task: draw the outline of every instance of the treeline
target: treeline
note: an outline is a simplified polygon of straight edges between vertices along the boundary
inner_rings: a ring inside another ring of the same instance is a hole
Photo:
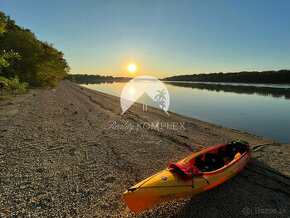
[[[184,75],[168,77],[163,79],[163,80],[168,81],[185,81],[208,82],[223,82],[246,83],[267,83],[286,84],[290,83],[290,70],[286,70],[272,71],[264,71],[260,72],[254,71],[249,72],[247,71],[235,73],[220,73],[200,74]]]
[[[269,87],[258,86],[242,85],[224,85],[218,84],[198,83],[194,83],[174,82],[168,82],[169,84],[174,86],[185,87],[194,89],[207,90],[219,92],[221,91],[224,92],[236,93],[241,94],[256,94],[266,96],[271,96],[277,98],[283,97],[286,99],[290,99],[290,88]]]
[[[121,77],[105,76],[97,75],[79,74],[69,74],[67,78],[73,82],[80,84],[97,84],[107,82],[125,82],[130,80],[132,78],[126,77]]]
[[[23,28],[16,25],[14,20],[0,11],[0,77],[11,78],[19,78],[20,82],[24,82],[29,83],[30,86],[55,86],[58,81],[65,78],[68,75],[69,67],[66,61],[63,57],[63,53],[54,48],[52,44],[38,40],[34,34],[28,29]]]

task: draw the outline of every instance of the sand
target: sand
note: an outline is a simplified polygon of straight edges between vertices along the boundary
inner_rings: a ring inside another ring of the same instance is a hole
[[[170,162],[180,160],[191,154],[207,147],[238,139],[246,140],[251,144],[254,151],[252,159],[243,171],[230,180],[213,189],[193,197],[159,205],[137,216],[151,216],[181,217],[185,216],[204,217],[229,217],[252,216],[271,217],[276,216],[285,217],[289,216],[290,201],[289,196],[290,192],[289,145],[237,130],[231,129],[172,113],[168,116],[161,110],[149,107],[145,113],[141,104],[134,104],[125,114],[121,115],[120,98],[87,89],[67,81],[61,81],[55,89],[33,89],[29,94],[15,97],[10,101],[0,101],[0,216],[76,216],[80,217],[105,216],[136,216],[130,212],[122,198],[122,193],[136,183],[157,172],[166,168]],[[156,123],[162,124],[163,129],[156,129]]]

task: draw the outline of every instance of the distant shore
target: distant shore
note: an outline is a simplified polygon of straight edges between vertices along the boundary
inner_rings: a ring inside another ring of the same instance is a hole
[[[197,74],[177,75],[164,78],[163,80],[168,81],[185,81],[208,82],[221,82],[244,83],[255,83],[260,84],[258,83],[279,84],[290,84],[290,70],[286,69],[282,69],[284,70],[273,71],[275,70],[261,71],[251,71],[233,72],[229,72],[225,73],[221,72],[219,73]]]
[[[290,69],[283,69],[275,71],[274,70],[262,71],[252,71],[232,72],[222,73],[224,72],[216,73],[200,73],[181,75],[177,75],[163,78],[159,78],[160,80],[165,81],[191,82],[208,82],[231,83],[242,83],[265,84],[290,84]],[[112,83],[113,82],[124,82],[128,81],[133,78],[127,77],[122,77],[104,76],[92,74],[69,74],[67,78],[70,80],[79,84],[96,84],[104,82]]]
[[[168,116],[162,111],[148,106],[148,111],[144,112],[141,104],[134,104],[125,114],[121,115],[120,98],[85,88],[67,81],[62,81],[53,89],[34,89],[28,94],[16,97],[9,101],[0,102],[0,142],[1,168],[0,179],[1,185],[0,216],[65,216],[134,216],[125,205],[122,194],[127,188],[168,166],[169,162],[176,161],[207,147],[238,139],[248,141],[254,150],[252,159],[245,169],[232,179],[213,189],[193,197],[164,204],[144,212],[145,216],[179,216],[212,217],[221,216],[228,217],[245,216],[249,209],[254,214],[269,208],[281,217],[289,217],[289,178],[290,174],[289,163],[290,146],[279,142],[172,113]],[[158,123],[163,129],[155,128]]]

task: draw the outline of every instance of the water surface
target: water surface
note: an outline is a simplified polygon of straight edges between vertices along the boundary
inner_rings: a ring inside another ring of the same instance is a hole
[[[290,85],[264,84],[265,85],[247,84],[200,83],[176,82],[165,83],[170,95],[170,102],[169,111],[195,118],[205,121],[251,133],[280,141],[286,143],[290,143]],[[112,83],[90,84],[83,86],[119,97],[122,89],[126,83],[116,82]]]

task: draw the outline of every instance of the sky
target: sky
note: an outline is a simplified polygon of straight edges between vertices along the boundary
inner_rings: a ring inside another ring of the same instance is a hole
[[[128,64],[133,63],[137,66],[136,75],[149,75],[161,78],[173,75],[201,73],[250,71],[290,69],[290,1],[274,0],[242,0],[238,1],[212,0],[121,0],[81,0],[0,0],[0,10],[9,15],[20,26],[31,29],[40,40],[53,43],[56,48],[64,52],[66,58],[71,68],[71,73],[81,73],[120,76],[131,76],[127,69]]]

